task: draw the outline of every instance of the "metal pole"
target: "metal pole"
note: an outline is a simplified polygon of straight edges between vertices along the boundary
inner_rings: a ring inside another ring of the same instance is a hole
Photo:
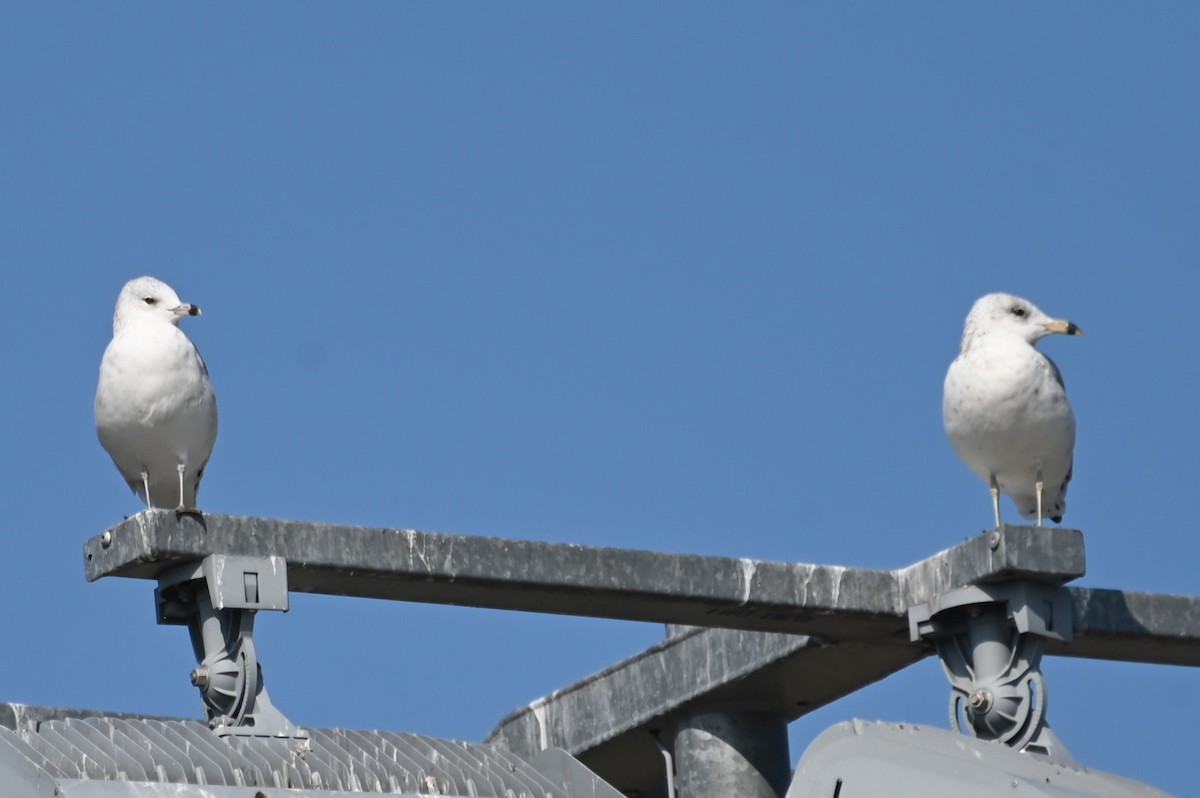
[[[789,786],[791,770],[786,721],[781,715],[766,711],[739,710],[735,711],[701,711],[685,716],[677,726],[674,748],[678,798],[782,798]]]

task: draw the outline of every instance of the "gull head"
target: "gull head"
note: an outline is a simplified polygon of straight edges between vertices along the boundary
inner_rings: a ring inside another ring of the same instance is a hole
[[[199,306],[182,302],[174,290],[167,284],[153,277],[145,276],[128,281],[125,285],[119,295],[114,316],[114,330],[118,330],[127,323],[135,321],[150,321],[155,320],[177,325],[182,317],[202,315]]]
[[[970,340],[980,336],[991,335],[1017,336],[1032,345],[1045,336],[1054,333],[1081,335],[1083,331],[1076,325],[1068,321],[1050,317],[1026,299],[1005,293],[991,293],[977,300],[967,317],[964,332],[964,346]]]

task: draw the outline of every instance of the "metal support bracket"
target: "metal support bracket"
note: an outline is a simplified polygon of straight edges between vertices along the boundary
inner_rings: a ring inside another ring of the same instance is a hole
[[[959,588],[908,610],[911,640],[932,640],[951,685],[949,713],[952,727],[964,734],[1003,743],[1015,749],[1041,755],[1065,765],[1074,761],[1052,732],[1046,719],[1048,696],[1040,664],[1046,640],[1069,642],[1072,637],[1072,603],[1068,589],[1021,581]]]
[[[287,569],[285,561],[278,556],[258,557],[212,554],[197,562],[178,566],[160,574],[155,594],[159,624],[187,625],[198,665],[190,674],[191,681],[200,691],[212,730],[220,736],[234,736],[307,738],[307,734],[290,723],[272,704],[266,691],[253,640],[254,619],[258,610],[288,611]]]

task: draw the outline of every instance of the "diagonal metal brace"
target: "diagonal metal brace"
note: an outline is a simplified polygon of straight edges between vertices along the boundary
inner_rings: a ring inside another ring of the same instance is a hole
[[[304,738],[308,735],[289,722],[272,704],[265,688],[253,641],[254,618],[259,610],[288,611],[287,573],[285,560],[277,556],[257,557],[212,554],[197,562],[178,566],[160,574],[155,594],[159,624],[187,626],[198,665],[190,674],[192,683],[200,690],[211,728],[220,736],[240,736]]]

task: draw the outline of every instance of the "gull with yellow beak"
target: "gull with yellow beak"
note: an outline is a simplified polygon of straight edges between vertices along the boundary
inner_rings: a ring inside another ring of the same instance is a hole
[[[206,365],[196,348],[178,326],[184,316],[200,316],[200,307],[182,302],[170,286],[152,277],[140,277],[126,283],[118,297],[113,324],[113,337],[103,356],[95,402],[95,418],[98,437],[133,492],[149,506],[195,512],[197,491],[217,435],[217,408]]]
[[[943,420],[945,430],[957,454],[990,488],[996,525],[1000,527],[999,493],[1008,493],[1022,515],[1042,523],[1043,516],[1060,523],[1066,508],[1065,496],[1072,473],[1075,421],[1058,367],[1034,346],[1042,337],[1054,333],[1081,335],[1080,328],[1068,321],[1051,318],[1026,299],[997,292],[978,299],[966,319],[959,356],[951,363],[944,382]]]

